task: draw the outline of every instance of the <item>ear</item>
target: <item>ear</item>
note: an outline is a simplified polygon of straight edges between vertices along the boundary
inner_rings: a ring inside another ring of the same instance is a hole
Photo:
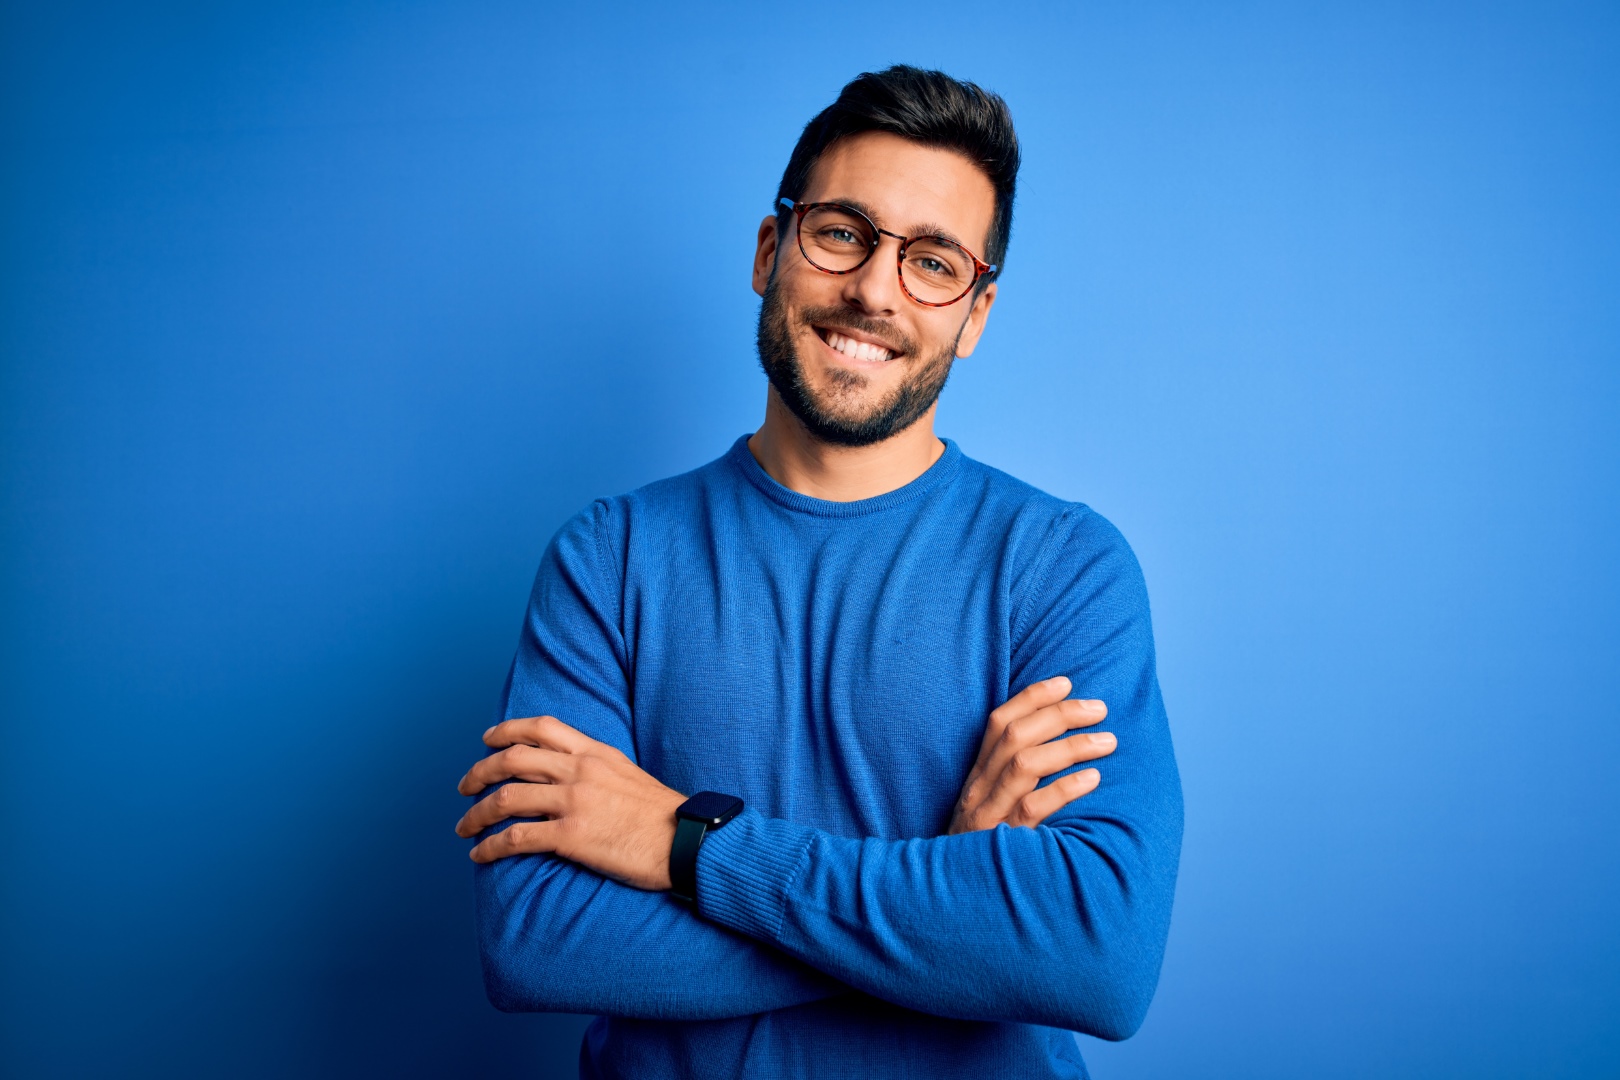
[[[957,343],[955,354],[957,358],[966,358],[972,354],[983,332],[997,293],[997,284],[991,283],[975,298]]]
[[[753,265],[753,288],[756,294],[763,296],[774,268],[778,244],[777,219],[775,215],[765,217],[758,230],[756,252]]]

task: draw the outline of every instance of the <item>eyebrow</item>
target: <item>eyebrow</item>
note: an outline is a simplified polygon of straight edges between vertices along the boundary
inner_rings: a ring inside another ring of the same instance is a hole
[[[945,239],[966,249],[967,245],[949,230],[942,226],[932,223],[923,223],[915,227],[917,231],[906,234],[911,238],[929,236]],[[828,198],[820,201],[837,203],[860,211],[875,223],[878,216],[871,207],[860,200],[849,198]]]

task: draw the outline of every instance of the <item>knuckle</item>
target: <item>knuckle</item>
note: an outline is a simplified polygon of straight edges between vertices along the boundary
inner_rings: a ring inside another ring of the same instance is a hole
[[[1037,767],[1032,753],[1027,750],[1020,750],[1013,755],[1009,763],[1010,771],[1016,775],[1023,777],[1034,775]]]

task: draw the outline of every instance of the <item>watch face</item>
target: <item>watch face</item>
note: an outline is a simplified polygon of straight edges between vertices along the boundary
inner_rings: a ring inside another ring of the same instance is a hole
[[[677,812],[680,817],[703,822],[711,827],[715,827],[725,823],[742,810],[744,804],[741,799],[735,796],[712,792],[700,792],[686,801]]]

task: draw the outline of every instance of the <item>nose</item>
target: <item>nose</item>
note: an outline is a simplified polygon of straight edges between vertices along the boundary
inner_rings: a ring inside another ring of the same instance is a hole
[[[842,298],[852,307],[871,317],[883,317],[895,315],[902,305],[904,296],[900,287],[898,268],[898,245],[902,242],[886,233],[880,233],[878,245],[863,265],[843,278]]]

